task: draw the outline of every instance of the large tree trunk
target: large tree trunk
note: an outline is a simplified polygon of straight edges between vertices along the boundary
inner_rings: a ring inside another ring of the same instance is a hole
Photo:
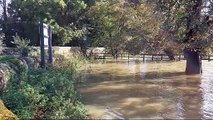
[[[184,56],[186,60],[186,74],[201,74],[202,70],[202,60],[198,51],[195,51],[191,49],[184,49]]]

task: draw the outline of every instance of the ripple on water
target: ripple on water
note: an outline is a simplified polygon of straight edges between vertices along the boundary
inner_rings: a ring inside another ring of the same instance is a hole
[[[133,62],[130,62],[130,64],[122,63],[95,64],[91,65],[91,71],[87,74],[86,86],[82,86],[80,89],[86,104],[91,113],[98,114],[98,111],[103,111],[109,106],[113,109],[123,114],[127,118],[174,118],[178,119],[193,118],[201,118],[208,119],[213,118],[213,62],[203,62],[203,72],[202,76],[188,76],[183,74],[185,67],[185,62],[161,63],[151,63],[141,64]]]
[[[202,81],[200,86],[202,91],[202,97],[203,101],[201,111],[203,115],[203,118],[206,119],[212,119],[213,117],[213,70],[212,72],[213,68],[213,64],[210,62],[205,62],[203,66],[203,68]]]

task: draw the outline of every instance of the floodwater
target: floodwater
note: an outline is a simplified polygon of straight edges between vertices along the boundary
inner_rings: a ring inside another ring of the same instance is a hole
[[[79,86],[79,89],[82,94],[82,98],[88,109],[91,116],[98,118],[109,118],[126,119],[140,118],[145,119],[149,118],[156,119],[166,119],[170,118],[175,119],[188,119],[186,118],[195,119],[213,119],[213,62],[203,61],[203,74],[191,76],[184,74],[185,66],[185,61],[173,62],[162,62],[144,63],[132,61],[132,62],[103,63],[105,64],[98,63],[94,64],[90,64],[88,69],[81,78],[85,81]]]

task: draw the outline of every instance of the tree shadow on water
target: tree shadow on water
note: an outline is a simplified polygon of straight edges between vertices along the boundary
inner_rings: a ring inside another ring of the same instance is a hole
[[[100,107],[108,109],[108,107],[119,112],[123,114],[125,118],[154,118],[152,117],[161,118],[169,118],[171,111],[175,112],[175,108],[171,107],[171,105],[175,105],[179,97],[183,94],[187,96],[200,96],[196,88],[199,86],[200,78],[196,76],[188,76],[183,72],[154,72],[138,73],[123,75],[116,75],[111,73],[105,72],[95,74],[90,74],[86,77],[87,81],[85,81],[84,85],[79,87],[83,97],[83,101],[84,101],[86,105]],[[184,97],[183,101],[184,100],[190,101],[190,97]],[[199,101],[197,102],[190,105],[196,106]],[[165,116],[160,116],[162,112]],[[199,111],[195,109],[194,112]],[[186,90],[186,86],[188,86]]]
[[[103,73],[99,73],[87,74],[84,79],[84,83],[82,83],[88,85],[93,84],[97,84],[107,82],[111,82],[116,84],[117,83],[128,83],[146,81],[146,82],[153,81],[158,81],[164,79],[173,79],[178,78],[182,76],[185,76],[185,73],[183,72],[144,72],[131,74],[123,75],[117,75],[105,72],[101,72]]]
[[[98,84],[91,86],[87,86],[83,88],[82,89],[82,95],[86,105],[95,106],[101,106],[106,109],[109,108],[114,110],[123,114],[125,118],[149,118],[158,117],[156,118],[162,117],[160,113],[164,114],[163,118],[169,118],[170,112],[175,114],[176,108],[172,105],[176,105],[178,101],[180,96],[184,97],[183,100],[185,106],[189,105],[193,105],[195,109],[190,108],[186,107],[186,109],[190,109],[190,110],[195,112],[198,111],[196,106],[198,105],[199,101],[194,102],[196,103],[188,102],[193,98],[195,101],[199,95],[200,97],[200,94],[196,88],[196,86],[189,86],[187,90],[183,89],[177,90],[176,88],[180,87],[180,89],[182,85],[178,86],[171,84],[170,83],[168,87],[168,83],[159,83],[155,84],[152,82],[146,82],[147,83],[124,84],[126,83],[106,84]],[[188,96],[192,96],[192,97],[188,97]]]

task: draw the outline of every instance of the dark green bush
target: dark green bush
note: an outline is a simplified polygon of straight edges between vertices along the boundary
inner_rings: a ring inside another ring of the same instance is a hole
[[[76,81],[74,76],[75,72],[73,69],[69,68],[57,68],[57,69],[53,67],[46,70],[40,69],[30,69],[26,71],[26,76],[13,76],[9,83],[7,90],[3,94],[2,98],[5,102],[6,106],[11,110],[21,119],[40,119],[38,118],[45,119],[83,119],[87,117],[87,112],[83,105],[80,101],[80,95],[74,86]],[[17,85],[17,83],[20,79],[20,81]],[[18,78],[21,77],[21,81],[20,78]]]

